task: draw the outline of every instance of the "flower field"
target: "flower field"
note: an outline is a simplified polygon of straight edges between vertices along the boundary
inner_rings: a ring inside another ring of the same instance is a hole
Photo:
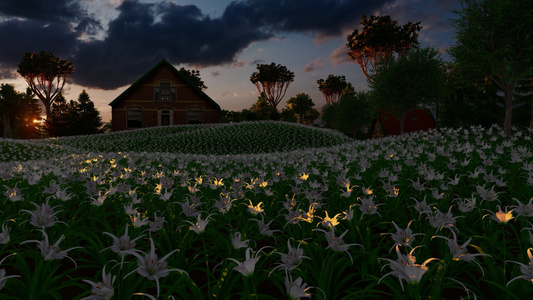
[[[0,140],[0,225],[0,299],[386,299],[533,299],[533,157],[531,136],[517,129],[511,138],[505,140],[499,127],[451,129],[365,141],[353,141],[336,132],[282,122],[259,122],[254,123],[178,126],[97,135],[26,141]]]

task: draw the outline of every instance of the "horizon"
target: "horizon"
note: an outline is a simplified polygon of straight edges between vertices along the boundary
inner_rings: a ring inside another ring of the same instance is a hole
[[[422,26],[419,37],[421,47],[433,47],[439,50],[443,59],[447,60],[446,49],[454,43],[454,31],[450,20],[454,15],[451,10],[460,8],[458,1],[440,0],[421,3],[415,0],[393,0],[348,2],[344,1],[318,1],[311,7],[307,1],[290,1],[279,11],[280,4],[273,0],[263,1],[222,1],[206,0],[186,1],[96,0],[83,3],[71,0],[58,0],[52,7],[43,0],[37,0],[30,8],[21,1],[0,3],[0,39],[14,41],[9,48],[0,49],[0,82],[13,84],[18,91],[26,91],[27,83],[15,72],[24,52],[52,51],[57,57],[71,61],[76,69],[62,93],[67,100],[75,100],[85,88],[105,123],[111,120],[111,108],[108,104],[162,59],[167,59],[174,67],[199,70],[201,78],[208,88],[204,91],[225,110],[240,111],[255,103],[259,94],[249,79],[258,64],[282,64],[295,73],[295,78],[278,108],[282,108],[290,98],[299,93],[309,94],[318,110],[326,103],[315,80],[327,78],[329,74],[345,76],[357,91],[368,90],[367,82],[357,63],[351,60],[346,53],[346,36],[360,27],[361,15],[389,15],[401,24],[420,21]],[[27,36],[23,40],[14,36]]]

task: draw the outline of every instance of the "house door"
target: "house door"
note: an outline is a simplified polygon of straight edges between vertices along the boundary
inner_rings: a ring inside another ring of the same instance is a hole
[[[159,116],[159,125],[162,126],[166,126],[171,125],[171,111],[167,110],[161,110]]]

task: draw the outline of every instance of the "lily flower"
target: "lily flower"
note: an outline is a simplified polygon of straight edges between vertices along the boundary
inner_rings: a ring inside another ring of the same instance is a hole
[[[42,255],[45,261],[49,261],[50,260],[68,258],[77,266],[76,262],[66,254],[70,251],[74,249],[83,248],[81,247],[73,247],[66,250],[60,250],[59,245],[65,235],[61,235],[59,239],[52,245],[49,244],[49,240],[48,236],[42,228],[41,230],[45,239],[44,241],[30,240],[25,241],[20,244],[34,242],[38,244],[37,246],[41,252]]]
[[[2,230],[0,233],[0,244],[7,244],[10,240],[9,229],[5,224],[2,224]]]
[[[144,236],[144,235],[139,236],[131,240],[128,234],[128,225],[126,225],[125,232],[122,236],[118,237],[108,232],[102,233],[108,235],[113,239],[113,245],[100,251],[101,252],[105,250],[110,249],[114,252],[121,255],[122,258],[121,263],[121,268],[126,254],[131,254],[137,251],[135,248],[137,244],[134,242]]]
[[[381,218],[381,216],[377,210],[379,205],[383,205],[383,203],[377,204],[374,201],[374,196],[369,196],[371,197],[360,197],[357,199],[361,201],[361,203],[359,206],[359,208],[362,213],[361,218],[366,214],[372,215],[373,214],[378,214]]]
[[[5,189],[6,187],[6,192],[3,193],[5,197],[13,202],[15,202],[20,201],[24,199],[20,190],[17,186],[18,182],[17,182],[14,187],[15,188],[11,188],[4,185]]]
[[[155,212],[154,221],[148,221],[149,227],[151,228],[147,229],[151,232],[154,232],[159,230],[163,228],[165,221],[165,217],[161,216],[157,216],[157,212],[156,214]]]
[[[60,200],[65,201],[71,200],[74,196],[75,195],[67,193],[67,188],[63,189],[65,190],[58,189],[53,196],[55,198]]]
[[[352,263],[353,263],[353,260],[350,253],[348,251],[349,247],[352,246],[360,246],[364,248],[362,245],[356,243],[350,244],[345,244],[343,238],[349,230],[347,230],[342,234],[340,236],[336,237],[334,233],[334,229],[330,230],[331,231],[326,231],[322,229],[312,229],[315,231],[319,231],[323,232],[328,243],[328,247],[326,249],[330,248],[335,251],[344,252],[346,252],[349,256]]]
[[[258,203],[255,207],[253,204],[251,201],[252,200],[247,200],[251,203],[250,204],[246,206],[248,206],[248,210],[251,214],[256,215],[264,212],[264,209],[261,207],[263,203],[262,202]]]
[[[451,255],[453,260],[457,261],[462,260],[468,262],[472,262],[476,263],[481,270],[484,275],[483,268],[479,264],[479,263],[474,260],[476,256],[484,256],[489,254],[479,253],[472,254],[467,252],[467,247],[472,239],[473,238],[469,238],[464,244],[460,245],[458,243],[456,234],[454,230],[450,230],[453,236],[453,240],[446,237],[437,235],[431,238],[440,238],[445,239],[449,247]]]
[[[271,272],[278,268],[282,268],[286,270],[286,271],[290,271],[296,268],[300,265],[304,258],[311,259],[308,257],[303,255],[303,249],[299,248],[302,242],[299,243],[297,247],[292,247],[289,238],[287,241],[288,249],[287,253],[274,252],[281,255],[281,263],[276,266]]]
[[[491,212],[491,214],[487,214],[482,217],[484,218],[490,215],[490,217],[498,223],[502,224],[506,224],[509,221],[514,218],[513,213],[512,215],[513,210],[509,211],[508,212],[508,207],[505,207],[505,211],[502,211],[501,207],[497,204],[498,211],[494,213],[495,212]]]
[[[417,247],[412,249],[409,254],[405,255],[401,254],[399,250],[399,245],[396,245],[396,251],[399,258],[395,261],[390,259],[384,258],[380,258],[377,260],[385,260],[389,262],[389,266],[392,271],[388,273],[381,277],[378,283],[387,276],[392,275],[398,277],[403,291],[403,286],[402,279],[411,284],[418,284],[425,273],[429,269],[426,265],[430,262],[434,260],[439,260],[436,258],[430,258],[426,260],[421,264],[416,264],[416,257],[412,255],[412,254]]]
[[[302,281],[304,280],[300,277],[293,281],[291,274],[286,272],[285,281],[285,286],[287,294],[289,297],[289,299],[298,299],[306,297],[307,298],[311,298],[312,294],[307,292],[310,289],[314,287],[307,287],[307,284]]]
[[[15,275],[5,276],[6,272],[5,269],[0,269],[0,290],[5,286],[6,282],[7,279],[12,278],[20,278],[20,276],[19,275]],[[10,254],[2,259],[1,261],[0,259],[0,266],[6,258],[15,254]]]
[[[533,215],[533,198],[530,198],[530,200],[528,204],[524,204],[517,199],[516,198],[512,198],[517,202],[518,205],[511,207],[514,207],[513,211],[515,211],[518,215],[519,216],[532,217]]]
[[[533,248],[528,248],[527,252],[529,260],[528,266],[522,263],[514,261],[509,261],[517,264],[520,266],[520,270],[522,273],[522,275],[520,275],[514,278],[508,282],[506,286],[507,286],[513,281],[517,279],[522,279],[526,280],[530,282],[533,282],[533,255],[531,251]]]
[[[102,281],[96,283],[90,280],[83,279],[82,281],[86,282],[92,286],[91,295],[83,298],[80,300],[107,300],[112,298],[114,294],[114,290],[113,285],[115,281],[116,275],[112,276],[111,273],[105,274],[105,266],[102,272]]]
[[[192,225],[188,228],[191,230],[192,230],[198,234],[199,234],[205,231],[205,228],[209,222],[209,217],[210,215],[205,218],[207,219],[202,220],[201,218],[201,214],[197,214],[196,216],[197,218],[197,222],[195,223],[190,222],[192,221],[184,221]]]
[[[174,269],[167,269],[168,264],[166,261],[167,258],[174,253],[180,249],[176,249],[170,252],[160,259],[158,257],[155,253],[155,248],[154,243],[152,238],[150,238],[151,248],[150,253],[146,253],[144,257],[136,252],[131,252],[138,260],[138,267],[130,273],[126,275],[126,277],[136,271],[140,275],[152,281],[156,281],[157,289],[157,297],[158,299],[160,290],[159,285],[159,279],[167,276],[170,271],[178,271],[183,273],[188,276],[188,273],[181,269],[176,268]]]
[[[259,230],[262,235],[272,236],[275,233],[273,232],[281,231],[279,230],[273,230],[269,227],[273,220],[272,220],[266,224],[265,225],[264,217],[261,213],[261,220],[255,219],[249,219],[252,221],[256,221],[258,224]]]
[[[324,218],[318,217],[322,219],[322,221],[318,224],[320,224],[325,227],[329,227],[329,229],[331,229],[337,225],[339,224],[338,217],[339,219],[341,217],[341,213],[336,214],[333,218],[330,218],[327,211],[325,211],[326,216]]]
[[[66,223],[61,221],[57,221],[56,214],[61,211],[54,212],[54,209],[59,206],[51,207],[48,203],[48,199],[44,204],[40,205],[40,206],[33,202],[30,202],[37,208],[33,211],[25,210],[21,210],[21,211],[29,213],[31,216],[29,220],[31,224],[42,229],[47,227],[51,227],[57,223],[62,223],[66,225]]]
[[[255,271],[255,266],[260,257],[257,255],[262,251],[259,251],[254,254],[252,248],[247,248],[246,251],[246,259],[242,262],[240,262],[235,259],[231,258],[226,258],[233,261],[237,263],[237,265],[232,269],[239,272],[245,276],[246,277],[253,275],[254,269]]]
[[[138,228],[148,224],[149,222],[148,218],[142,218],[141,214],[138,212],[129,216],[132,222],[132,225],[136,228]]]
[[[412,229],[410,229],[410,224],[414,221],[412,220],[408,223],[407,228],[403,229],[399,228],[393,220],[392,223],[396,229],[396,233],[384,233],[386,234],[390,234],[392,238],[395,243],[394,244],[389,251],[390,252],[395,246],[400,245],[406,247],[412,248],[411,243],[415,240],[415,236],[420,235],[426,235],[422,233],[418,233],[414,234],[412,233]]]
[[[242,240],[241,237],[242,236],[240,232],[236,232],[232,238],[231,237],[232,244],[235,249],[239,249],[241,248],[248,247],[248,244],[250,240]]]

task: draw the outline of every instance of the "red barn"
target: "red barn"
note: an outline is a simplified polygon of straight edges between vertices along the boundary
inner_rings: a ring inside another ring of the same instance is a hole
[[[423,131],[436,128],[436,122],[431,112],[427,109],[417,109],[408,111],[404,125],[404,133]],[[400,121],[395,117],[393,115],[390,110],[379,110],[378,117],[373,121],[371,135],[372,138],[395,135],[400,135]]]
[[[162,60],[128,88],[109,104],[112,108],[112,131],[120,131],[124,130],[168,125],[187,124],[218,123],[221,109],[219,105],[194,84],[192,83],[167,61]]]

